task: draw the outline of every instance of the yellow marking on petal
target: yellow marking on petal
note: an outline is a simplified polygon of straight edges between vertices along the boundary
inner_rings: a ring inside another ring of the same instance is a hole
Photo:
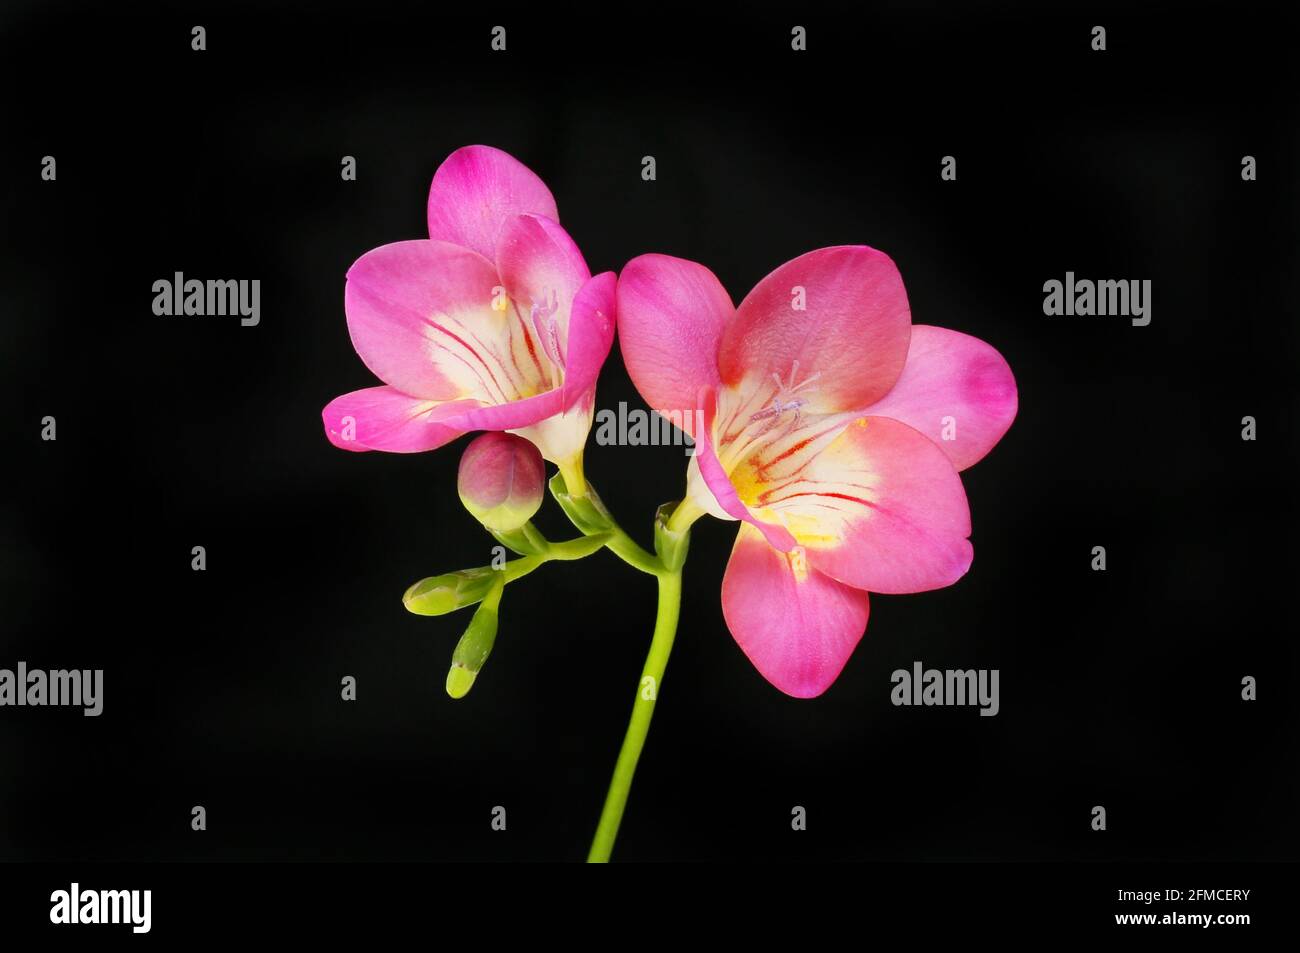
[[[765,486],[765,482],[761,480],[756,469],[746,461],[736,466],[729,475],[732,483],[741,501],[751,508]]]
[[[805,581],[808,575],[808,570],[805,551],[801,545],[786,554],[788,563],[794,575],[796,582],[801,583]]]
[[[843,542],[843,534],[833,531],[837,528],[834,522],[816,514],[788,510],[783,512],[781,521],[794,537],[801,547],[832,548]]]

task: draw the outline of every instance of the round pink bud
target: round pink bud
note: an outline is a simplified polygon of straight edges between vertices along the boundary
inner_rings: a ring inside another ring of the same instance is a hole
[[[458,492],[464,505],[485,527],[496,532],[512,532],[527,523],[540,507],[544,494],[545,474],[542,456],[533,443],[521,437],[503,432],[487,432],[468,443],[460,462],[458,477]]]

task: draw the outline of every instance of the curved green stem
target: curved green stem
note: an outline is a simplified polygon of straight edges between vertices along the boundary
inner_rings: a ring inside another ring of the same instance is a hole
[[[588,857],[588,863],[602,863],[609,861],[628,798],[638,761],[645,743],[658,694],[675,637],[680,611],[682,571],[678,568],[670,571],[662,569],[656,573],[658,580],[658,609],[652,642],[643,669],[628,727]]]
[[[540,553],[508,561],[501,571],[504,583],[508,583],[528,574],[545,563],[554,560],[568,561],[580,559],[590,555],[609,543],[607,532],[559,542],[548,542],[546,550]]]
[[[571,493],[565,473],[561,471],[552,478],[549,485],[552,494],[571,521],[579,530],[588,535],[604,533],[609,535],[604,545],[630,565],[649,574],[658,575],[666,571],[663,562],[654,554],[644,549],[625,532],[606,508],[591,485],[584,479],[580,493]]]
[[[583,536],[559,542],[550,542],[544,557],[551,560],[570,561],[584,558],[596,552],[603,546],[608,545],[609,541],[604,534],[595,534],[588,536]]]
[[[611,528],[609,538],[604,545],[627,563],[643,572],[660,576],[665,570],[659,559],[639,545],[615,523]]]

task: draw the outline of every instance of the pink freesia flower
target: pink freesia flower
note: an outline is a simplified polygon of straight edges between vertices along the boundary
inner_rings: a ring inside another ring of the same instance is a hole
[[[614,332],[615,276],[610,272],[592,277],[579,249],[560,225],[553,196],[537,176],[507,153],[485,146],[466,146],[451,154],[434,175],[428,201],[429,239],[396,242],[367,251],[348,271],[345,295],[347,322],[354,347],[364,363],[384,384],[339,396],[323,409],[327,437],[341,449],[415,452],[434,449],[472,430],[509,431],[530,439],[548,459],[564,467],[579,459],[591,423],[595,381],[611,346]]]
[[[781,266],[761,281],[736,309],[715,275],[697,263],[660,255],[644,255],[627,264],[617,283],[618,324],[626,367],[641,394],[655,410],[676,412],[696,441],[685,498],[673,522],[688,523],[703,512],[742,522],[722,584],[723,615],[742,650],[775,687],[798,698],[818,696],[835,680],[866,629],[869,592],[912,593],[951,585],[971,566],[970,515],[959,472],[982,458],[1007,431],[1017,411],[1017,390],[1010,368],[997,350],[971,336],[937,327],[913,326],[901,276],[889,256],[865,246],[845,246],[815,250]]]

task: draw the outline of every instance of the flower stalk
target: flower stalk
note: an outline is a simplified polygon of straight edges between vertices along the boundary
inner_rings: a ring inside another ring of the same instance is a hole
[[[658,575],[664,571],[664,565],[660,559],[637,544],[618,524],[597,495],[594,487],[584,479],[582,494],[574,494],[570,492],[563,473],[558,473],[548,482],[551,493],[574,525],[585,534],[608,534],[605,546],[631,566],[649,574]]]
[[[631,716],[588,856],[588,863],[609,862],[626,807],[636,769],[644,747],[668,660],[675,638],[680,611],[682,573],[679,567],[658,573],[658,606],[653,636],[634,701]]]

